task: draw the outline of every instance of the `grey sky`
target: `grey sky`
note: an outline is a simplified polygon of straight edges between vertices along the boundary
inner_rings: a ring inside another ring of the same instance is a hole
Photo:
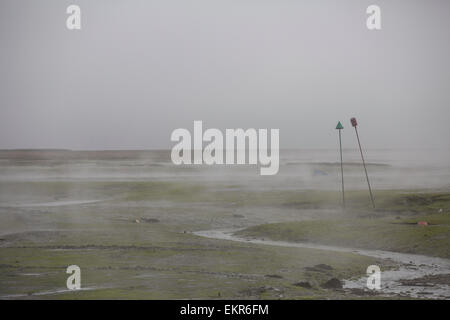
[[[450,111],[450,1],[376,0],[330,1],[258,0],[149,0],[43,1],[0,0],[0,148],[140,149],[151,148],[171,148],[170,133],[181,126],[192,131],[193,120],[203,120],[204,128],[280,128],[280,146],[289,148],[336,147],[337,135],[334,128],[339,119],[344,125],[344,147],[355,147],[354,135],[348,119],[356,115],[360,124],[360,133],[365,147],[448,147]],[[77,3],[82,9],[82,31],[70,31],[65,28],[66,6]],[[382,12],[382,31],[366,30],[366,7],[371,4],[380,5]]]

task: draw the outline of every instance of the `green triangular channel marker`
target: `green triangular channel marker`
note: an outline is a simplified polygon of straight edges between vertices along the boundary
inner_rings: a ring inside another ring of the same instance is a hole
[[[340,121],[339,121],[336,127],[336,129],[344,129],[344,128]]]

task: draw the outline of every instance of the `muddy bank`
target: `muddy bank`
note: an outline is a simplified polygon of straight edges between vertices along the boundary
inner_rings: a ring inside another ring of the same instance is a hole
[[[420,255],[400,253],[378,250],[366,250],[305,243],[277,241],[258,239],[249,239],[236,236],[233,234],[241,229],[235,229],[233,230],[211,230],[194,232],[195,235],[208,238],[274,246],[306,248],[339,252],[348,252],[372,257],[380,259],[387,259],[396,263],[400,266],[395,270],[382,271],[381,280],[381,288],[378,294],[389,296],[406,296],[416,298],[450,299],[450,287],[448,279],[450,274],[450,260]],[[367,277],[363,277],[359,279],[348,279],[344,280],[344,289],[355,292],[359,290],[363,293],[367,292],[366,285]],[[448,280],[444,281],[439,281],[443,278]]]

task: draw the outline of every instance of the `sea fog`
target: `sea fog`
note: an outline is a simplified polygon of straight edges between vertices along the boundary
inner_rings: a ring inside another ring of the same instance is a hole
[[[257,165],[172,165],[169,150],[139,151],[79,151],[57,150],[9,150],[0,152],[0,182],[53,181],[165,181],[174,182],[179,181],[205,184],[212,188],[239,188],[256,191],[263,190],[340,190],[341,184],[339,151],[334,149],[280,150],[280,167],[277,175],[269,176],[260,176]],[[434,149],[409,149],[391,150],[370,149],[364,151],[369,176],[373,189],[390,189],[421,190],[450,187],[450,150]],[[356,149],[343,149],[345,186],[349,191],[367,188],[360,152]],[[0,194],[0,201],[9,201]]]

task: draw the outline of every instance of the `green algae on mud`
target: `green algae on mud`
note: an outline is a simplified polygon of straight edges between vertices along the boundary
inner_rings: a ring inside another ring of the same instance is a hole
[[[161,232],[157,237],[153,247],[132,246],[119,236],[110,238],[108,245],[99,246],[89,245],[76,245],[80,241],[73,240],[71,246],[65,245],[58,246],[41,244],[38,240],[26,247],[17,247],[1,248],[3,262],[1,266],[2,272],[0,278],[2,298],[14,297],[18,298],[87,299],[119,298],[128,299],[178,299],[189,298],[193,299],[234,298],[301,298],[305,296],[327,297],[331,295],[338,297],[343,293],[324,291],[319,285],[333,277],[344,278],[360,275],[368,264],[374,263],[374,259],[351,254],[323,253],[312,250],[275,249],[257,246],[202,239],[188,234],[176,235],[170,232]],[[63,292],[66,276],[65,267],[71,264],[78,264],[82,271],[82,286],[90,290],[71,292]],[[325,273],[308,271],[309,268],[320,263],[325,263],[331,266],[331,270]],[[84,234],[82,243],[95,243],[98,234],[88,232]],[[299,281],[309,281],[312,285],[311,289],[298,288],[292,284]],[[183,241],[183,245],[177,245],[176,237]],[[280,276],[275,278],[266,276],[274,273]],[[100,233],[100,238],[107,237]]]
[[[423,214],[412,217],[397,217],[337,219],[315,220],[259,225],[237,232],[238,236],[262,238],[268,238],[272,240],[299,242],[307,242],[321,244],[331,244],[336,246],[383,250],[432,256],[450,258],[450,213],[437,213],[435,214]],[[427,226],[418,225],[418,221],[427,221]]]
[[[0,297],[6,298],[43,299],[103,299],[107,298],[130,299],[215,299],[239,298],[259,299],[360,298],[360,294],[324,289],[320,286],[332,278],[345,279],[364,276],[368,265],[377,264],[383,268],[394,267],[387,262],[355,254],[296,248],[281,248],[201,238],[190,234],[191,231],[230,227],[250,227],[264,222],[289,221],[289,225],[303,227],[301,220],[309,219],[310,232],[331,237],[326,231],[340,226],[350,229],[352,220],[369,230],[376,230],[378,225],[405,229],[404,239],[408,238],[406,231],[417,226],[409,225],[420,218],[431,222],[431,226],[419,230],[427,234],[432,230],[431,239],[443,244],[449,238],[444,231],[448,223],[446,219],[448,194],[432,192],[390,191],[376,191],[377,211],[370,210],[366,191],[352,191],[348,192],[349,206],[347,211],[339,210],[340,192],[329,191],[261,190],[253,191],[236,186],[198,184],[191,182],[129,181],[40,181],[26,182],[0,183],[1,199],[19,201],[24,197],[37,203],[76,199],[104,199],[100,202],[65,206],[41,207],[25,207],[1,206],[0,222],[2,234],[0,242]],[[71,263],[81,267],[83,291],[65,292],[66,269]],[[332,269],[324,271],[311,271],[319,264],[327,264]],[[300,282],[309,282],[311,289],[295,286]],[[416,250],[431,250],[428,245],[422,247]],[[408,249],[407,241],[398,243]],[[353,233],[353,237],[364,236],[360,233]],[[432,214],[442,209],[442,214]],[[259,228],[272,228],[268,225]]]

